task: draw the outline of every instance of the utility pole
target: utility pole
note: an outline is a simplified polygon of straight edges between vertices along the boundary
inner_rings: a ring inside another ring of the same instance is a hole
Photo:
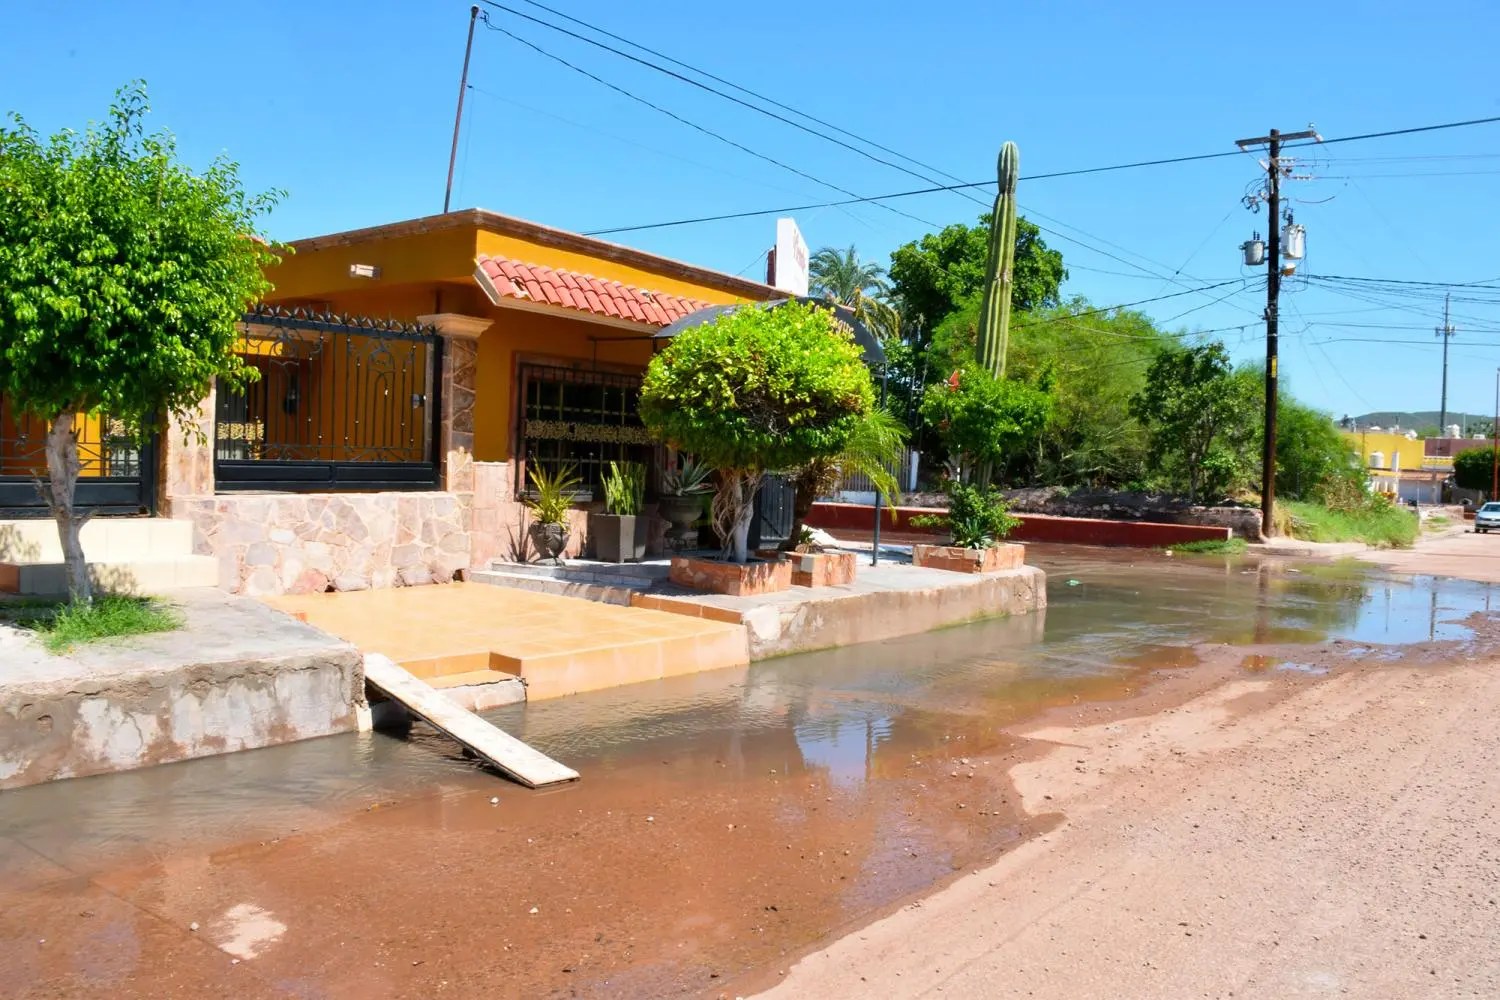
[[[1451,293],[1445,295],[1445,303],[1443,325],[1436,330],[1436,335],[1442,338],[1443,353],[1439,433],[1439,437],[1446,437],[1448,366],[1448,344],[1455,331],[1449,320],[1449,309]]]
[[[480,7],[475,5],[471,7],[471,16],[469,24],[454,126],[443,209],[444,214],[449,213],[454,173],[458,148],[464,101],[467,88],[467,80],[476,20],[480,12]]]
[[[1273,128],[1267,136],[1239,140],[1235,143],[1243,150],[1260,146],[1268,146],[1269,157],[1265,164],[1268,176],[1267,200],[1269,212],[1269,227],[1266,258],[1267,274],[1265,403],[1262,466],[1262,535],[1270,538],[1274,533],[1275,468],[1278,387],[1278,308],[1282,270],[1280,183],[1283,172],[1280,157],[1283,141],[1309,139],[1321,142],[1321,136],[1313,129],[1285,134]],[[1295,256],[1302,256],[1299,246]]]
[[[1500,497],[1500,367],[1497,367],[1496,380],[1496,391],[1495,418],[1491,428],[1492,448],[1492,488],[1489,499],[1493,501]]]

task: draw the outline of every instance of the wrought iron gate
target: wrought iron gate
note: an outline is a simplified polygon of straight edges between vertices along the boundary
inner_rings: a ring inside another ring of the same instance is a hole
[[[785,476],[774,474],[768,474],[763,477],[762,484],[755,498],[755,512],[749,541],[752,548],[778,544],[789,538],[794,518],[795,487]]]
[[[221,388],[216,397],[214,447],[216,485],[219,490],[322,491],[416,490],[437,488],[439,480],[438,448],[441,378],[441,340],[430,327],[261,306],[246,316],[246,333],[237,353],[261,376],[238,393]]]
[[[155,439],[139,442],[124,434],[123,429],[105,415],[78,420],[78,445],[81,468],[75,492],[75,505],[98,514],[149,514],[154,507]],[[46,422],[13,412],[6,401],[0,398],[0,517],[39,517],[48,515],[47,503],[38,485],[46,476]]]

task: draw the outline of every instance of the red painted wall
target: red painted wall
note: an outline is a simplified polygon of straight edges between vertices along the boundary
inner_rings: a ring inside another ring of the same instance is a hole
[[[1018,513],[1021,524],[1007,539],[1020,542],[1045,542],[1150,548],[1203,540],[1223,540],[1231,537],[1228,527],[1064,517]],[[864,538],[872,532],[874,515],[871,506],[821,502],[815,504],[807,520],[808,525],[839,534],[856,534]],[[882,509],[881,533],[889,532],[891,541],[899,541],[899,536],[929,537],[945,535],[944,529],[924,529],[910,525],[911,517],[941,513],[930,509],[901,507]]]

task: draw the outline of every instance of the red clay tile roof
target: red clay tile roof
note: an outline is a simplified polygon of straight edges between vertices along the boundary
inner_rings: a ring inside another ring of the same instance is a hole
[[[481,255],[477,258],[479,273],[487,280],[496,295],[560,307],[658,327],[663,327],[687,315],[713,305],[709,302],[641,289],[575,272],[528,264],[507,258]]]

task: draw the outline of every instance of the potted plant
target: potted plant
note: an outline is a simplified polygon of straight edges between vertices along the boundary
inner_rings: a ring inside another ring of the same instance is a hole
[[[647,519],[640,515],[644,504],[645,468],[641,463],[611,461],[603,481],[605,513],[590,513],[588,517],[589,547],[594,558],[610,562],[638,561],[644,557],[647,540]]]
[[[680,468],[669,468],[663,475],[659,511],[672,526],[669,535],[677,549],[693,548],[697,537],[694,527],[704,514],[704,498],[712,489],[712,469],[691,456],[683,456]]]
[[[529,534],[544,562],[557,566],[561,561],[560,556],[567,546],[571,532],[569,514],[577,488],[582,483],[575,472],[576,466],[570,462],[550,474],[537,468],[528,469],[528,477],[532,485],[532,494],[523,500],[534,515]]]
[[[911,526],[927,529],[947,527],[950,545],[913,545],[913,565],[965,572],[987,572],[1020,568],[1024,562],[1024,546],[1003,543],[1003,539],[1022,522],[1010,514],[1004,497],[987,486],[976,486],[950,481],[946,487],[949,504],[947,515],[925,515],[911,518]]]

